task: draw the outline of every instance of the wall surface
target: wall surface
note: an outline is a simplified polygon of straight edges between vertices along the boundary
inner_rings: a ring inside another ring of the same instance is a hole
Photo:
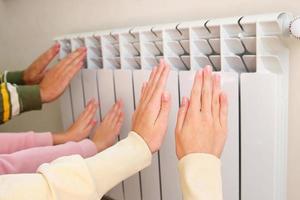
[[[241,0],[237,1],[231,0],[211,0],[207,1],[195,0],[123,0],[42,0],[0,0],[0,62],[1,70],[6,69],[11,70],[22,69],[29,65],[33,59],[50,46],[54,37],[60,35],[67,33],[98,30],[110,28],[162,23],[220,17],[255,14],[282,11],[286,11],[291,12],[296,15],[300,15],[300,0]],[[288,173],[288,200],[296,200],[300,199],[299,187],[300,183],[300,163],[299,159],[300,149],[299,119],[300,107],[300,94],[299,90],[300,80],[300,63],[299,59],[300,51],[300,41],[293,40],[290,45],[291,49],[290,88],[289,113],[289,142]],[[58,102],[43,106],[43,111],[38,111],[27,113],[0,127],[0,131],[22,131],[26,130],[47,131],[54,131],[61,130],[61,123]]]

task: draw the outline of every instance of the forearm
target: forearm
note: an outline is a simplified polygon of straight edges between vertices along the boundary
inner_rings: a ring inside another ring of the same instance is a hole
[[[37,147],[24,150],[20,151],[10,154],[4,154],[0,155],[0,174],[25,173],[34,173],[40,165],[44,163],[48,163],[60,157],[78,154],[85,158],[95,155],[97,151],[95,144],[91,141],[86,139],[79,142],[69,142],[64,144],[53,146]]]
[[[16,152],[22,150],[34,147],[47,146],[52,146],[53,144],[52,133],[48,132],[42,133],[37,133],[30,131],[31,132],[15,133],[0,133],[0,143],[1,141],[0,150],[0,154],[8,154]]]
[[[182,158],[179,162],[179,167],[181,186],[183,194],[184,200],[223,200],[222,193],[221,165],[221,161],[216,157],[212,155],[208,154],[198,153],[193,153],[195,154],[190,154]]]
[[[29,199],[33,200],[50,199],[55,199],[59,198],[60,200],[79,199],[97,200],[110,189],[118,183],[133,174],[150,165],[152,156],[148,147],[141,137],[134,133],[130,133],[128,137],[110,148],[90,158],[84,160],[79,155],[75,156],[63,157],[56,160],[49,164],[43,164],[38,169],[38,173],[34,174],[6,175],[0,177],[0,200]]]
[[[147,144],[145,142],[137,133],[131,132],[126,139],[123,140],[111,147],[93,157],[86,160],[87,164],[90,170],[95,183],[98,194],[103,195],[120,182],[148,166],[151,164],[152,155]]]

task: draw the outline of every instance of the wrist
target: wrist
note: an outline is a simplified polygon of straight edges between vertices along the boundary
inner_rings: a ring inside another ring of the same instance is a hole
[[[57,132],[59,133],[54,133],[52,134],[53,144],[55,145],[64,144],[67,140],[68,142],[67,137],[67,133],[61,132]]]

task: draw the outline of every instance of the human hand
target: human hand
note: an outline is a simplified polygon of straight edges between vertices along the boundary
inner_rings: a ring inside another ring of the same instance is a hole
[[[120,133],[120,131],[122,124],[124,120],[124,114],[122,110],[123,106],[122,102],[118,100],[118,102],[114,104],[114,105],[106,115],[95,131],[95,133],[92,139],[96,146],[98,151],[99,152],[111,146],[115,143],[117,137]]]
[[[60,48],[60,47],[59,43],[56,43],[49,49],[37,58],[28,68],[24,70],[23,75],[23,80],[26,85],[28,85],[39,84],[43,78],[47,70],[46,69],[46,68],[48,65],[58,53]]]
[[[171,98],[169,94],[165,91],[165,87],[167,80],[169,72],[169,67],[165,62],[161,60],[159,66],[160,67],[154,67],[151,74],[148,82],[144,84],[141,92],[141,96],[139,104],[133,116],[132,121],[132,130],[138,134],[144,139],[152,153],[156,152],[158,150],[162,143],[167,130],[168,118],[171,102]]]
[[[186,155],[192,153],[205,153],[214,155],[219,158],[220,158],[227,136],[227,125],[228,105],[226,93],[221,92],[220,85],[220,75],[212,75],[211,67],[207,66],[203,71],[199,70],[196,74],[191,94],[190,101],[184,96],[183,100],[178,112],[176,130],[176,153],[179,160]]]
[[[71,80],[80,69],[83,65],[83,59],[85,58],[86,54],[86,48],[83,47],[78,49],[74,52],[70,54],[47,72],[42,80],[40,84],[40,87],[41,99],[43,103],[47,103],[52,101],[58,98],[69,84]]]
[[[93,98],[87,105],[85,109],[79,116],[74,123],[70,126],[68,130],[63,133],[61,133],[53,134],[53,143],[54,145],[61,144],[65,143],[69,141],[73,141],[78,142],[88,137],[93,127],[95,127],[96,123],[97,123],[94,119],[95,114],[98,107],[98,104]]]

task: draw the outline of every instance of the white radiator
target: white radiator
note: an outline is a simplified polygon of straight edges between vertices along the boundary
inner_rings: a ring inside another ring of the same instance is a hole
[[[60,59],[81,46],[87,47],[87,57],[85,67],[72,81],[70,87],[61,98],[61,112],[64,128],[68,127],[84,108],[87,101],[93,97],[99,100],[101,105],[97,118],[102,118],[118,98],[124,100],[125,119],[119,139],[125,138],[131,127],[131,116],[139,99],[141,84],[148,78],[151,68],[158,63],[160,58],[164,58],[172,67],[167,87],[172,96],[172,105],[168,132],[163,145],[158,153],[154,154],[152,165],[124,181],[109,192],[110,196],[118,200],[182,200],[178,177],[175,147],[174,130],[179,101],[183,95],[189,96],[194,77],[195,71],[209,64],[213,66],[215,73],[220,73],[222,77],[222,88],[229,96],[229,129],[228,138],[222,158],[224,200],[286,200],[287,128],[289,51],[284,42],[291,20],[291,16],[285,13],[277,13],[262,15],[226,18],[139,27],[67,35],[54,39],[61,44]]]

